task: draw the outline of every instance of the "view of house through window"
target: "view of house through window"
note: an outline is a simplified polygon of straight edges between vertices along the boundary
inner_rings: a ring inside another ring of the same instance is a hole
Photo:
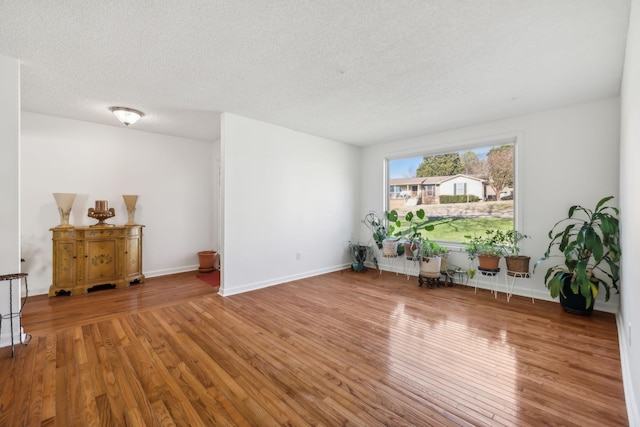
[[[427,154],[416,157],[388,160],[389,169],[389,194],[388,207],[397,211],[400,219],[404,218],[407,212],[423,209],[429,218],[429,223],[435,226],[433,231],[422,231],[423,235],[430,239],[444,242],[463,243],[466,235],[477,236],[484,235],[486,230],[494,229],[509,230],[514,228],[514,190],[515,186],[514,161],[514,142],[499,144],[439,154]]]

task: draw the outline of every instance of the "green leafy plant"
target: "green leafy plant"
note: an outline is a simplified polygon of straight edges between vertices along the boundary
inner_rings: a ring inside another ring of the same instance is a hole
[[[479,259],[478,268],[488,270],[493,270],[498,268],[498,261],[490,257],[499,257],[504,255],[504,248],[501,243],[505,237],[500,230],[485,230],[485,236],[475,236],[465,235],[467,241],[465,245],[465,250],[470,261],[470,266],[467,271],[471,279],[475,274],[475,268],[471,267],[472,262],[477,258]]]
[[[382,243],[387,237],[388,229],[375,212],[371,211],[365,217],[361,222],[371,230],[373,239],[379,249],[382,247]]]
[[[375,212],[370,212],[363,222],[369,226],[372,229],[374,241],[380,245],[385,239],[393,239],[398,240],[400,236],[400,233],[395,233],[396,229],[401,227],[402,223],[399,218],[398,214],[396,210],[389,210],[384,212],[384,216],[386,220],[386,224],[378,218]]]
[[[399,228],[403,225],[396,210],[389,210],[384,212],[384,215],[387,221],[386,234],[386,238],[391,239],[395,237],[400,237],[399,234],[401,233],[395,233],[396,228],[400,229]]]
[[[478,255],[491,256],[502,256],[505,252],[502,243],[504,239],[502,230],[486,230],[484,236],[474,236],[466,235],[467,242],[465,244],[465,250],[467,253],[470,260],[476,259]]]
[[[397,236],[405,237],[410,243],[421,243],[423,239],[422,230],[427,231],[432,231],[435,227],[431,224],[426,224],[429,220],[425,213],[424,209],[418,209],[415,213],[411,211],[407,212],[404,219],[407,224],[407,229],[401,232],[396,233]]]
[[[357,243],[349,242],[348,245],[349,250],[352,260],[352,270],[360,272],[362,271],[366,271],[366,267],[364,265],[368,255],[373,255],[371,247]],[[373,261],[377,269],[377,261],[374,256]]]
[[[427,223],[429,219],[422,208],[414,213],[410,211],[405,215],[404,219],[408,226],[403,229],[403,225],[397,210],[388,210],[384,212],[385,222],[380,219],[375,212],[369,212],[362,221],[372,232],[373,238],[379,248],[382,246],[382,242],[387,239],[396,240],[404,238],[411,242],[418,242],[422,237],[421,230],[430,231],[434,229],[433,225]]]
[[[524,239],[530,237],[514,229],[511,229],[506,231],[498,231],[496,234],[501,245],[507,268],[507,275],[514,277],[530,277],[529,270],[530,257],[525,255],[520,255],[520,251],[519,242]]]
[[[521,248],[518,245],[520,241],[526,238],[529,238],[529,236],[521,233],[514,229],[506,231],[498,230],[494,230],[494,234],[496,243],[501,247],[502,253],[505,257],[510,256],[519,256]]]
[[[426,257],[440,256],[449,252],[447,246],[443,246],[436,242],[428,239],[423,239],[421,246],[421,254]]]
[[[610,196],[600,200],[592,211],[577,204],[570,207],[567,217],[557,222],[547,234],[551,240],[545,254],[534,264],[534,271],[540,263],[552,257],[559,257],[563,259],[562,263],[547,269],[544,281],[553,299],[563,292],[564,281],[569,281],[571,291],[575,294],[580,294],[585,298],[587,309],[598,294],[598,286],[602,284],[606,291],[605,302],[609,300],[611,288],[619,293],[619,266],[621,251],[619,240],[619,210],[606,204],[614,197]],[[557,255],[551,254],[557,251]]]

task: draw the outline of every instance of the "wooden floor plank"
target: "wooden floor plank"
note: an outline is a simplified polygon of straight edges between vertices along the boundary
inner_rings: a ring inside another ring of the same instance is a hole
[[[41,337],[36,341],[29,344],[38,346],[35,355],[33,373],[33,377],[31,381],[32,386],[29,395],[29,403],[27,411],[25,415],[25,425],[39,425],[42,419],[44,383],[45,370],[48,347],[47,349],[46,337]],[[41,362],[45,360],[45,364]]]
[[[514,296],[508,303],[502,292],[497,299],[488,291],[462,286],[428,289],[417,286],[417,279],[388,273],[343,271],[305,279],[248,293],[223,298],[192,272],[148,279],[145,284],[70,297],[31,297],[23,314],[23,329],[34,336],[30,344],[17,346],[15,359],[8,348],[0,349],[0,425],[203,426],[213,425],[242,426],[288,425],[507,426],[522,425],[627,426],[615,316],[597,311],[590,317],[566,315],[557,304]]]
[[[170,413],[162,401],[156,401],[152,403],[152,407],[160,426],[165,427],[172,427],[176,425],[172,418]]]
[[[11,400],[2,399],[3,414],[6,406],[12,416],[3,420],[4,416],[0,416],[0,425],[13,425],[21,423],[26,418],[30,400],[31,385],[33,381],[38,379],[35,373],[36,356],[38,353],[36,344],[34,351],[29,352],[22,354],[19,362],[15,364],[16,368],[12,375],[7,382],[8,387],[6,391],[13,394]]]
[[[56,411],[56,366],[57,344],[56,336],[53,332],[36,338],[41,340],[44,339],[46,344],[46,353],[43,360],[38,358],[38,363],[43,363],[42,394],[41,420],[43,424],[48,420],[55,421]],[[34,383],[32,387],[38,387]]]

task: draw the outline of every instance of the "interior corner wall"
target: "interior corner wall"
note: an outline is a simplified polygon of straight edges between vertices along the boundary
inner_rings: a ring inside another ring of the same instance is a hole
[[[361,181],[362,191],[361,219],[370,210],[382,213],[387,192],[383,178],[385,157],[420,155],[429,150],[445,150],[449,147],[474,143],[480,140],[488,141],[507,135],[518,135],[517,164],[518,193],[516,197],[519,208],[519,231],[532,237],[521,242],[522,254],[530,256],[534,262],[544,253],[548,244],[547,234],[556,221],[565,217],[570,206],[579,203],[592,208],[600,198],[610,195],[616,197],[613,202],[618,203],[619,137],[619,98],[610,98],[476,125],[445,132],[363,148]],[[551,299],[543,283],[545,264],[530,279],[520,279],[514,290],[516,294],[543,299]],[[452,246],[451,263],[465,269],[470,265],[461,245]],[[616,313],[619,302],[618,295],[614,295],[607,304],[599,297],[594,308]],[[360,239],[367,242],[371,234],[363,225],[360,229]],[[499,281],[504,290],[505,278],[501,277]]]
[[[77,193],[70,216],[71,225],[88,226],[97,222],[87,216],[88,209],[94,206],[96,200],[107,200],[117,215],[106,222],[114,224],[125,224],[128,218],[122,194],[138,194],[134,221],[143,225],[143,273],[149,277],[196,270],[198,266],[197,252],[214,248],[216,216],[214,197],[213,178],[217,173],[215,167],[214,141],[202,141],[139,131],[132,127],[109,126],[22,111],[21,137],[21,180],[21,243],[24,268],[29,274],[30,294],[47,294],[52,278],[52,246],[50,229],[61,222],[52,192]]]
[[[622,278],[620,315],[618,321],[625,392],[630,425],[640,425],[640,338],[640,311],[636,306],[640,300],[640,287],[637,282],[640,275],[640,265],[637,261],[640,257],[640,222],[640,200],[637,195],[640,184],[640,169],[637,164],[640,156],[640,72],[640,0],[632,0],[621,93],[621,147],[620,151],[621,237],[622,252],[621,271]]]
[[[357,187],[359,172],[359,148],[224,112],[222,116],[223,235],[221,295],[230,295],[341,269],[349,265],[347,243],[353,236],[359,198]]]
[[[20,61],[0,55],[0,113],[0,157],[2,164],[0,171],[0,275],[12,274],[21,272],[20,253],[20,199],[19,195],[20,185],[19,175],[20,157]],[[0,285],[0,314],[4,315],[8,314],[10,310],[8,281],[2,281]],[[8,326],[3,326],[0,335],[0,347],[9,345],[11,332]],[[21,288],[14,279],[13,284],[13,308],[19,307]],[[14,337],[19,337],[19,325],[15,321],[14,330]],[[5,321],[5,325],[10,323]]]

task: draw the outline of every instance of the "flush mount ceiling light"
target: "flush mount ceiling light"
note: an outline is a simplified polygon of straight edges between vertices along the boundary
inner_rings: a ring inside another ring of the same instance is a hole
[[[109,110],[112,111],[115,116],[124,124],[128,126],[135,123],[138,119],[144,116],[144,113],[134,109],[123,107],[110,107]]]

